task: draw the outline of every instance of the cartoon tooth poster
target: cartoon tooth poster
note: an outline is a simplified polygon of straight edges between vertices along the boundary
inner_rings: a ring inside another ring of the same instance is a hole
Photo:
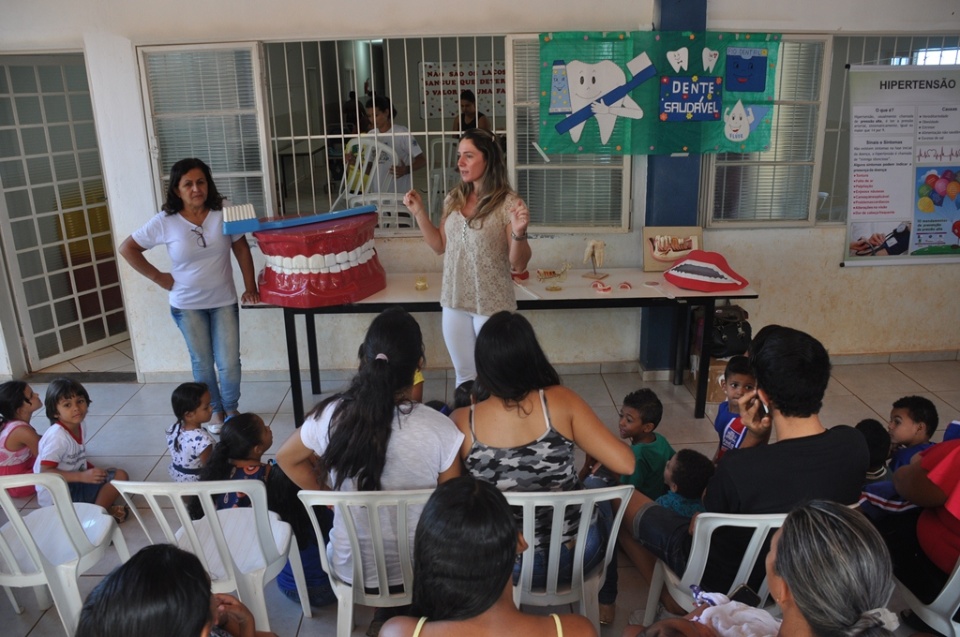
[[[763,151],[769,147],[770,123],[773,109],[775,76],[780,34],[697,33],[679,32],[615,32],[599,33],[565,32],[541,34],[540,146],[547,153],[655,154]]]

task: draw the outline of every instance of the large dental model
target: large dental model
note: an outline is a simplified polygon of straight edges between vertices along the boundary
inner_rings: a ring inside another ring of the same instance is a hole
[[[259,275],[258,284],[262,302],[280,306],[304,309],[357,302],[386,287],[385,272],[378,259],[374,244],[374,232],[377,222],[377,213],[372,213],[295,227],[253,232],[266,259],[266,265]]]

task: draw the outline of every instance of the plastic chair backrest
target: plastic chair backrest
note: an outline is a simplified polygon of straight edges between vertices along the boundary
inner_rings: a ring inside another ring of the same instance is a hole
[[[59,564],[73,560],[92,552],[95,548],[84,532],[70,496],[66,481],[58,474],[50,473],[7,476],[0,478],[0,505],[24,550],[37,570],[33,574],[45,571]],[[15,501],[9,496],[6,489],[30,485],[41,486],[51,493],[54,503],[52,508],[56,511],[60,529],[48,528],[44,530],[48,534],[57,533],[58,541],[47,545],[46,555],[37,544],[24,519],[24,514],[29,514],[33,509],[21,510]],[[0,534],[0,577],[6,575],[23,576],[31,573],[23,570],[14,557],[15,550],[4,537]]]
[[[928,604],[924,604],[904,583],[897,579],[896,584],[900,595],[916,616],[936,631],[948,637],[960,637],[960,623],[955,618],[960,608],[960,561],[958,561],[944,586],[936,597]]]
[[[341,525],[348,537],[352,556],[362,555],[361,542],[373,551],[373,563],[364,563],[359,559],[352,559],[352,577],[349,583],[340,577],[330,563],[326,551],[320,550],[322,566],[338,599],[337,637],[349,637],[353,629],[353,604],[380,607],[392,607],[410,604],[412,600],[413,566],[413,541],[409,540],[414,532],[420,511],[432,493],[432,488],[423,490],[363,492],[314,491],[301,490],[299,496],[307,510],[317,536],[321,536],[321,530],[313,506],[334,507],[335,525]],[[390,591],[389,576],[387,565],[387,548],[383,535],[384,518],[393,529],[397,544],[395,548],[402,579],[401,590]],[[365,586],[367,573],[375,573],[376,581],[373,586]],[[364,538],[358,532],[358,528],[364,530]],[[417,517],[411,521],[412,513]]]
[[[349,208],[355,199],[382,192],[391,193],[390,182],[396,183],[389,175],[386,168],[394,165],[396,160],[394,149],[386,143],[377,140],[374,136],[366,135],[349,139],[344,147],[345,166],[338,196],[331,209],[335,210],[339,208],[339,204],[345,203]],[[380,165],[386,166],[381,170]]]
[[[633,491],[632,484],[612,487],[562,492],[504,492],[509,505],[522,508],[522,532],[530,547],[523,555],[519,582],[514,591],[514,602],[539,606],[549,606],[579,602],[581,613],[588,617],[599,631],[599,608],[596,596],[601,581],[616,549],[616,537],[629,499]],[[588,530],[594,518],[597,503],[619,500],[621,504],[612,519],[611,538],[607,543],[603,561],[589,573],[584,573],[583,564]],[[546,583],[543,589],[533,589],[535,524],[537,509],[551,508],[551,535],[548,545],[542,547],[548,550]],[[569,584],[560,584],[559,562],[562,548],[566,513],[571,506],[579,511],[579,527],[575,540],[572,576]]]
[[[430,146],[430,165],[431,169],[449,169],[456,167],[459,143],[459,139],[455,137],[445,136],[431,139]]]
[[[129,559],[130,555],[116,521],[99,506],[85,503],[74,503],[71,499],[66,481],[56,473],[42,473],[0,477],[0,507],[8,520],[0,534],[0,583],[18,614],[24,611],[12,593],[11,587],[34,587],[39,607],[44,610],[54,603],[68,637],[75,633],[83,601],[78,588],[78,577],[99,562],[108,546],[113,543],[122,562]],[[6,490],[25,486],[44,487],[51,493],[53,505],[36,509],[20,509]]]
[[[203,482],[143,482],[117,481],[113,482],[132,510],[151,544],[157,544],[140,512],[134,505],[133,496],[143,497],[160,527],[165,542],[180,546],[196,554],[211,577],[218,576],[212,583],[216,591],[236,590],[239,555],[234,556],[230,550],[239,551],[243,548],[257,550],[267,564],[273,563],[281,557],[273,537],[270,523],[265,484],[257,480],[223,480]],[[251,499],[251,507],[243,510],[246,524],[253,524],[255,546],[231,547],[226,540],[222,519],[227,509],[218,514],[214,500],[216,496],[241,491]],[[219,558],[218,565],[207,552],[189,513],[190,500],[198,498]],[[174,529],[162,511],[168,507],[173,509],[181,530]]]
[[[666,587],[680,606],[693,611],[694,603],[690,586],[694,584],[699,585],[705,570],[714,532],[719,528],[734,527],[752,531],[749,541],[741,558],[737,573],[728,591],[718,591],[729,595],[737,586],[747,583],[760,557],[768,537],[783,524],[787,514],[738,514],[702,513],[695,519],[691,550],[683,575],[674,574],[662,561],[658,560],[649,592],[644,622],[647,626],[653,621],[662,588]],[[769,595],[768,585],[765,576],[757,592],[761,607],[765,604]]]

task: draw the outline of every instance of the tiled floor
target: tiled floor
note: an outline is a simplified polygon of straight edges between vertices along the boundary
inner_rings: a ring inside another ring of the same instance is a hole
[[[37,373],[65,373],[88,372],[94,373],[111,372],[122,372],[135,373],[135,369],[131,345],[129,340],[122,342],[70,360],[41,370]]]
[[[93,400],[87,420],[89,456],[100,466],[118,466],[126,469],[134,480],[168,480],[163,430],[171,421],[169,398],[175,383],[138,384],[88,383],[87,388]],[[871,416],[886,423],[891,403],[900,396],[915,393],[931,397],[939,410],[942,426],[960,416],[960,361],[837,366],[825,400],[821,418],[827,426],[840,423],[852,424]],[[708,405],[708,419],[693,419],[693,397],[687,389],[664,382],[643,383],[637,373],[564,375],[563,382],[581,394],[615,433],[618,403],[626,393],[644,385],[654,389],[665,405],[664,418],[658,430],[677,448],[692,447],[710,456],[716,447],[716,435],[710,423],[717,405]],[[289,384],[281,382],[243,382],[241,408],[259,413],[273,428],[276,448],[294,430],[293,413]],[[303,619],[298,606],[280,595],[272,583],[267,592],[272,629],[282,637],[331,635],[335,633],[336,609],[332,606],[317,610],[311,619]],[[0,599],[0,632],[8,637],[62,637],[63,631],[55,610],[40,611],[32,594],[22,588],[14,593],[25,607],[24,614],[15,615],[6,599]],[[645,604],[646,587],[636,570],[623,559],[621,565],[617,620],[613,626],[603,628],[603,637],[619,636],[631,612]],[[111,548],[107,558],[81,579],[81,590],[84,595],[119,561]],[[428,377],[424,399],[452,397],[453,382]],[[133,519],[121,527],[132,552],[145,545],[145,535]],[[355,635],[363,635],[370,616],[368,609],[357,609]],[[49,425],[39,411],[32,424],[42,433]],[[333,392],[343,387],[344,382],[325,381],[324,390]],[[37,382],[33,389],[42,395],[46,385]],[[24,507],[36,507],[34,500],[24,501]],[[308,383],[304,383],[304,396],[310,396]],[[910,634],[901,627],[899,633]]]

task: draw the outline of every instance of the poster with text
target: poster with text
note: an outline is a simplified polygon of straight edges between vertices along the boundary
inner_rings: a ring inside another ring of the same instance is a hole
[[[420,111],[424,119],[442,118],[446,119],[460,117],[460,96],[462,91],[469,90],[474,93],[478,112],[490,116],[504,117],[506,113],[506,85],[505,64],[501,61],[465,61],[461,62],[422,62],[419,66],[419,73],[421,90]]]
[[[560,32],[540,34],[540,126],[539,145],[545,153],[645,154],[755,152],[769,149],[775,95],[776,71],[781,35],[764,33],[680,32]]]
[[[844,249],[846,265],[880,265],[947,262],[960,263],[960,66],[858,66],[850,68],[850,163],[848,229]]]

